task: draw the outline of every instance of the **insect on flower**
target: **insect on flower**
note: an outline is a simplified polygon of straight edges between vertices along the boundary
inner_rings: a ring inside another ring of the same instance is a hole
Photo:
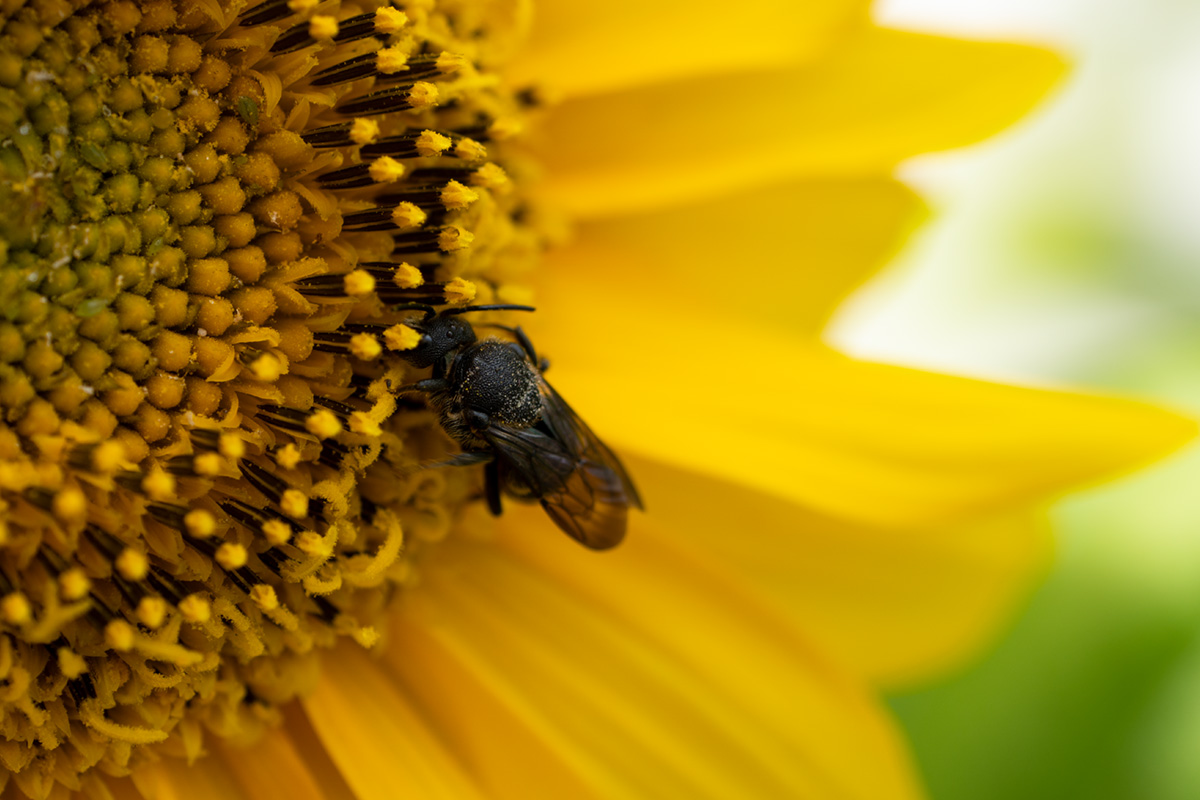
[[[643,508],[638,492],[616,455],[601,441],[543,377],[549,362],[538,357],[532,343],[520,327],[494,326],[510,332],[515,342],[492,338],[479,340],[472,324],[461,317],[462,313],[495,310],[533,311],[532,306],[482,305],[437,310],[430,305],[404,304],[398,310],[422,311],[424,317],[408,324],[421,335],[417,346],[399,355],[415,367],[432,367],[431,377],[396,390],[425,392],[444,429],[462,447],[462,452],[439,464],[447,466],[485,465],[485,495],[492,514],[500,515],[502,493],[520,500],[537,500],[560,529],[587,547],[599,550],[616,546],[625,536],[628,507]]]

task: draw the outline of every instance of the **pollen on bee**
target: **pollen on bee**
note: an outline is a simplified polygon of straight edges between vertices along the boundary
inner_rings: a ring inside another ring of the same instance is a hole
[[[446,283],[443,290],[446,303],[453,305],[467,305],[476,298],[477,289],[474,283],[461,277],[457,277]]]
[[[343,281],[345,291],[347,295],[353,297],[369,295],[375,290],[375,280],[373,276],[364,270],[358,269],[350,272],[345,275]]]
[[[372,144],[378,140],[381,134],[379,123],[372,119],[360,117],[354,119],[350,126],[349,137],[355,144],[362,145]]]
[[[387,348],[394,351],[412,350],[420,343],[421,335],[417,330],[403,323],[398,323],[385,330],[383,336]]]

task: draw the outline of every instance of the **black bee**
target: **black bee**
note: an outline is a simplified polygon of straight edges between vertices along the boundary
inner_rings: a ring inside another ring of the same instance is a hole
[[[492,514],[500,515],[502,493],[520,500],[537,500],[561,529],[587,547],[599,550],[615,547],[625,536],[628,507],[643,508],[638,492],[616,455],[598,438],[542,376],[549,364],[539,357],[522,329],[496,325],[514,335],[515,342],[492,338],[479,340],[472,325],[461,317],[462,313],[492,310],[535,311],[531,306],[485,305],[436,310],[429,305],[405,304],[396,309],[422,311],[421,320],[407,323],[422,335],[417,347],[399,354],[415,367],[432,367],[431,377],[400,389],[424,392],[446,431],[463,450],[443,464],[460,466],[478,464],[485,465],[485,495]]]

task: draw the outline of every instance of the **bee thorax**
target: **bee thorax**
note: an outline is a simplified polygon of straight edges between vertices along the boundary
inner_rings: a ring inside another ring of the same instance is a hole
[[[459,402],[464,409],[482,414],[493,422],[520,429],[534,426],[541,418],[542,407],[537,374],[526,358],[513,345],[498,341],[484,341],[465,350],[454,363],[452,382],[459,387]]]

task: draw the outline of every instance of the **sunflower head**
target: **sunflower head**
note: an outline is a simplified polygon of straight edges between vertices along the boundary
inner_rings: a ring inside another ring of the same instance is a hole
[[[16,0],[0,5],[0,463],[0,762],[29,796],[44,797],[57,782],[77,790],[101,771],[119,776],[156,752],[195,758],[209,734],[248,737],[314,680],[314,652],[345,636],[372,646],[377,616],[427,542],[441,538],[471,489],[466,478],[416,468],[446,449],[433,415],[393,394],[411,369],[398,355],[417,345],[398,303],[521,302],[527,273],[543,243],[521,187],[529,169],[517,137],[535,95],[510,89],[496,74],[523,19],[503,5],[424,0],[391,4],[271,0],[248,9],[242,2],[175,0]]]

